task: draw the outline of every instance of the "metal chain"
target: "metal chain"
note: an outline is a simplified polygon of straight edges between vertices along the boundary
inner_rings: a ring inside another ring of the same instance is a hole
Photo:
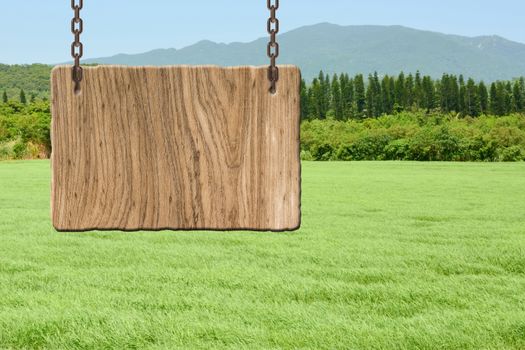
[[[279,56],[279,45],[277,42],[276,37],[279,32],[279,21],[276,16],[276,13],[279,7],[279,0],[267,0],[267,6],[270,11],[270,17],[267,23],[267,30],[270,35],[270,40],[267,47],[267,53],[270,60],[270,65],[268,69],[268,78],[270,82],[270,93],[276,93],[276,86],[279,79],[279,69],[276,64],[276,60]],[[80,64],[80,60],[83,55],[83,45],[80,40],[80,36],[83,31],[83,21],[80,16],[80,12],[83,7],[83,0],[71,0],[71,6],[74,11],[74,17],[71,22],[71,30],[74,35],[74,41],[71,46],[71,54],[74,60],[74,65],[72,71],[72,78],[75,85],[75,92],[80,92],[80,83],[83,78],[83,70]]]
[[[279,7],[279,0],[267,0],[267,6],[270,11],[270,18],[268,19],[267,28],[268,34],[270,34],[270,40],[267,47],[267,54],[270,59],[270,65],[268,69],[268,78],[270,82],[270,91],[272,94],[276,92],[276,86],[279,79],[279,69],[276,64],[276,60],[279,55],[279,45],[277,42],[276,37],[279,31],[279,21],[277,17],[276,18],[276,13]]]
[[[80,93],[80,83],[83,78],[83,70],[80,64],[80,60],[83,55],[83,45],[80,40],[80,36],[83,31],[83,21],[80,16],[80,12],[83,7],[83,0],[71,0],[71,6],[74,11],[74,17],[71,22],[71,30],[74,35],[74,41],[71,46],[71,54],[74,60],[74,65],[72,71],[72,79],[74,83],[74,89],[75,93]]]

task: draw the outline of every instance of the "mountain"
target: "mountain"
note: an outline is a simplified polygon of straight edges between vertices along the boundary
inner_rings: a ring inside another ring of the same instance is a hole
[[[382,74],[397,74],[401,71],[410,72],[418,71],[439,78],[444,72],[458,74],[488,81],[509,79],[525,75],[525,44],[510,41],[497,36],[468,37],[418,30],[400,26],[344,26],[325,23],[300,28],[278,35],[281,49],[280,64],[295,64],[301,67],[304,76],[308,81],[322,70],[328,73],[371,73],[376,71]],[[227,44],[202,41],[182,49],[160,49],[141,54],[131,55],[121,54],[111,57],[85,60],[84,63],[116,64],[131,65],[214,64],[226,66],[239,65],[264,65],[269,63],[266,54],[267,38],[261,38],[252,42]]]

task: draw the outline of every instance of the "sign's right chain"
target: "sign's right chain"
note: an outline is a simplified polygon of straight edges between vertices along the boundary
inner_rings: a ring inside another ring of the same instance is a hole
[[[74,41],[71,46],[71,54],[74,60],[74,65],[72,71],[72,77],[74,84],[74,92],[79,94],[80,90],[80,83],[83,78],[83,70],[80,64],[80,60],[83,55],[83,45],[80,40],[80,36],[83,31],[83,21],[80,16],[80,11],[83,7],[83,0],[78,0],[78,5],[76,0],[71,0],[71,6],[74,11],[74,17],[71,22],[71,30],[74,35]]]
[[[268,20],[267,29],[270,36],[270,42],[268,43],[267,50],[268,57],[270,58],[270,65],[268,69],[268,78],[270,82],[270,91],[273,95],[276,92],[277,88],[276,86],[279,79],[279,69],[276,64],[276,60],[279,55],[279,45],[277,42],[276,37],[279,30],[279,21],[277,17],[276,18],[276,13],[279,7],[279,0],[274,0],[274,4],[272,0],[267,0],[267,6],[270,11],[270,17]]]

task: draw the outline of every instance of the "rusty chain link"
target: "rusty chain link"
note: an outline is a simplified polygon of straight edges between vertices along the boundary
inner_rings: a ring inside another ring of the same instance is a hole
[[[268,34],[270,34],[270,40],[267,47],[267,54],[270,59],[270,65],[268,69],[268,78],[270,82],[270,91],[272,94],[276,92],[277,88],[277,83],[279,79],[279,69],[276,64],[276,60],[279,55],[279,45],[277,42],[276,37],[279,31],[279,21],[277,17],[276,18],[276,13],[279,7],[279,0],[267,0],[267,6],[270,11],[270,18],[268,19],[267,28]]]
[[[83,78],[83,70],[80,64],[80,60],[83,55],[83,45],[80,40],[80,36],[83,31],[83,21],[80,16],[80,12],[83,7],[83,0],[71,0],[71,6],[74,11],[74,17],[71,22],[71,30],[74,35],[74,41],[71,46],[71,54],[74,60],[74,65],[72,71],[72,78],[75,85],[74,89],[75,93],[80,93],[80,83]]]

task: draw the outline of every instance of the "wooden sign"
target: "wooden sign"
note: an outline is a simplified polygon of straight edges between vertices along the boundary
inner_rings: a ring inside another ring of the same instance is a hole
[[[217,230],[245,229],[254,230],[294,230],[300,226],[300,160],[299,156],[300,90],[300,70],[292,66],[282,66],[276,95],[268,92],[267,67],[246,67],[222,68],[213,66],[135,67],[102,66],[85,68],[81,94],[75,95],[70,67],[61,66],[52,71],[52,219],[54,227],[61,231],[108,230],[212,229]]]

